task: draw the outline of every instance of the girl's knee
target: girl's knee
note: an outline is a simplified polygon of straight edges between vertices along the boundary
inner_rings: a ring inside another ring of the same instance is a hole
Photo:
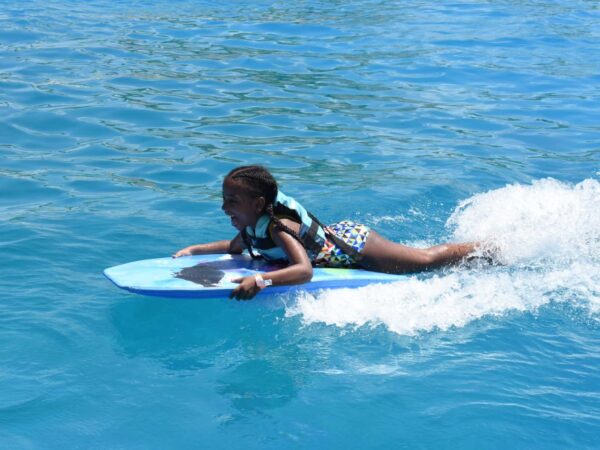
[[[433,248],[429,248],[425,249],[420,249],[416,250],[418,257],[418,264],[424,268],[430,267],[437,262],[438,252]]]

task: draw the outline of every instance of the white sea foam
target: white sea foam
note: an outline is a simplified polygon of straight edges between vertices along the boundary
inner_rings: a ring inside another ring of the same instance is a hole
[[[574,186],[546,178],[527,185],[513,185],[474,196],[462,202],[448,220],[447,227],[457,241],[484,240],[499,248],[506,266],[479,270],[456,269],[428,278],[411,277],[406,281],[385,285],[375,285],[362,288],[324,291],[315,295],[303,293],[286,306],[286,316],[300,316],[304,324],[323,323],[342,327],[383,326],[398,334],[411,335],[436,329],[446,330],[452,327],[460,327],[474,320],[487,316],[499,316],[511,311],[532,311],[549,302],[569,302],[585,308],[593,315],[600,314],[600,183],[592,178]]]
[[[574,186],[551,179],[535,181],[532,185],[512,185],[499,189],[476,195],[460,203],[446,224],[454,230],[454,239],[458,241],[491,239],[499,246],[504,259],[508,264],[530,264],[534,262],[557,262],[578,261],[591,259],[598,261],[600,254],[600,183],[594,179],[588,179]]]

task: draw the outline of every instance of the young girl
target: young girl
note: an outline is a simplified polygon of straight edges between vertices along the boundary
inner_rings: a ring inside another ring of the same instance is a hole
[[[240,232],[232,239],[190,246],[178,251],[173,257],[202,254],[221,253],[240,254],[246,248],[254,258],[256,252],[267,260],[287,262],[287,267],[255,276],[248,276],[233,281],[240,284],[232,291],[230,298],[241,300],[251,299],[262,289],[271,285],[284,285],[308,282],[312,277],[312,266],[343,267],[359,267],[364,269],[389,273],[403,273],[425,270],[460,261],[476,250],[477,243],[445,244],[423,249],[410,248],[386,239],[365,225],[347,221],[325,226],[295,200],[279,191],[276,181],[266,168],[259,166],[242,166],[231,171],[224,179],[222,209],[231,219],[231,223]]]

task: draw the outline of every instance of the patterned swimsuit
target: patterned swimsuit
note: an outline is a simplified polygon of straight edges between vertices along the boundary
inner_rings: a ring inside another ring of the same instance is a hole
[[[359,253],[364,249],[370,230],[368,226],[350,221],[344,221],[327,226],[327,231],[337,236],[353,248]],[[358,262],[356,258],[343,252],[344,251],[328,239],[315,259],[313,263],[317,266],[336,267],[351,267],[356,266]]]

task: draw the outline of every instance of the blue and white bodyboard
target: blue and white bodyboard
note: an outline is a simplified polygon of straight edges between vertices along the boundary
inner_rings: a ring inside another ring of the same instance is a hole
[[[172,258],[163,258],[142,260],[107,268],[104,272],[105,276],[118,287],[137,294],[165,297],[196,298],[211,298],[228,297],[237,284],[230,280],[242,277],[272,271],[282,267],[263,260],[254,260],[247,255],[212,254]],[[273,294],[300,290],[311,291],[323,289],[359,287],[374,283],[386,283],[398,281],[407,278],[402,275],[394,275],[357,269],[315,268],[311,282],[298,285],[272,286],[262,290],[259,295]]]

